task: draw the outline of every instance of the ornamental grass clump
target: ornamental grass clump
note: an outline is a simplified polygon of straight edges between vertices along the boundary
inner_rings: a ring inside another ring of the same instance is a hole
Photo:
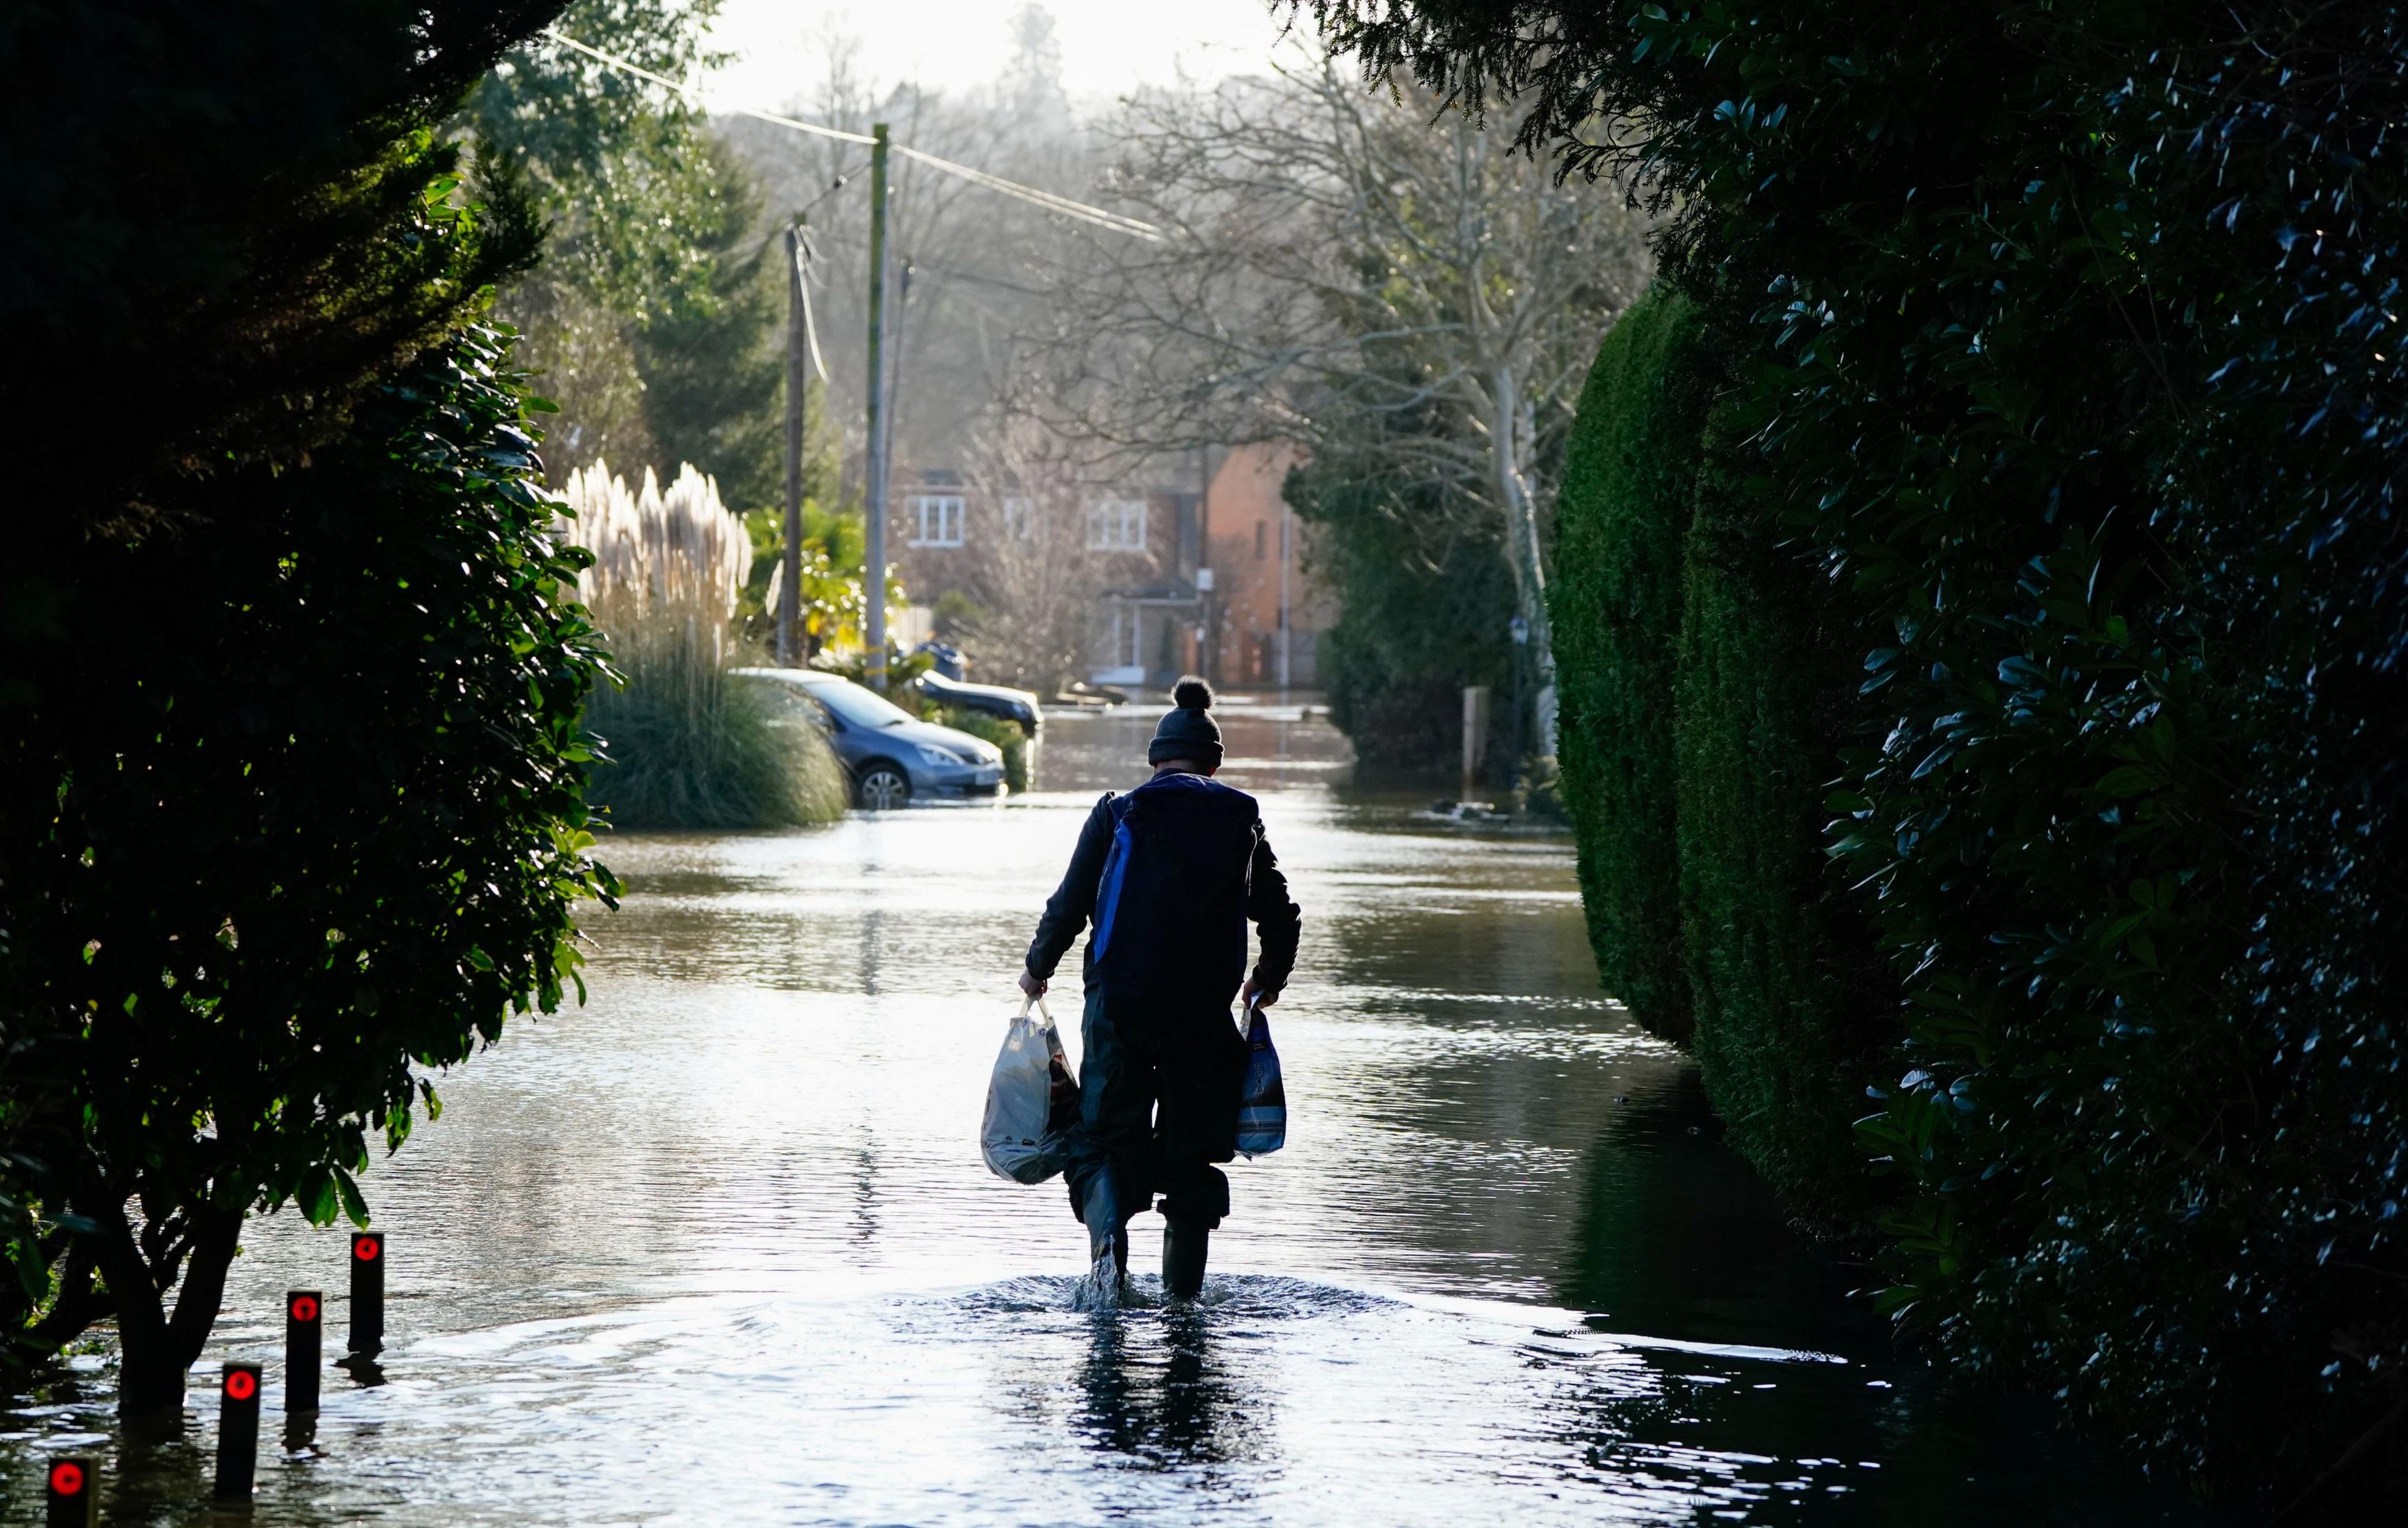
[[[772,698],[729,672],[752,658],[735,632],[736,605],[752,556],[743,526],[722,504],[715,481],[687,464],[665,493],[649,468],[638,492],[600,462],[571,476],[566,494],[576,522],[573,536],[595,556],[578,586],[624,682],[597,690],[588,707],[588,726],[603,740],[609,764],[597,771],[591,794],[623,828],[765,827],[832,821],[843,813],[845,795],[840,770],[817,732],[787,723]]]

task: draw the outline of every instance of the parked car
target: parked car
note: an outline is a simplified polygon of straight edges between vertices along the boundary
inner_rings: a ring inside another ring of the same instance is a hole
[[[1004,776],[1002,753],[993,745],[964,733],[921,721],[871,691],[830,673],[797,668],[744,668],[734,672],[749,678],[778,684],[807,697],[815,706],[833,750],[850,777],[856,804],[869,810],[899,808],[913,796],[992,795],[1000,790]]]
[[[942,677],[958,682],[966,679],[967,660],[961,650],[952,644],[932,638],[920,643],[913,650],[915,655],[924,654],[930,658],[934,672]]]
[[[954,679],[929,670],[916,680],[922,693],[935,703],[990,714],[1019,725],[1025,735],[1033,738],[1041,731],[1042,721],[1038,695],[1026,691]]]

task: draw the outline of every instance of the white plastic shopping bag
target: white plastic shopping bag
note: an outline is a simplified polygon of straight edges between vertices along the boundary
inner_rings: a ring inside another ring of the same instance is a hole
[[[1023,1184],[1038,1184],[1062,1171],[1067,1158],[1068,1132],[1079,1117],[1079,1086],[1069,1071],[1057,1031],[1041,1000],[1035,1003],[1039,1018],[1032,1021],[1025,999],[1012,1021],[992,1072],[982,1131],[982,1152],[985,1163],[996,1175]]]

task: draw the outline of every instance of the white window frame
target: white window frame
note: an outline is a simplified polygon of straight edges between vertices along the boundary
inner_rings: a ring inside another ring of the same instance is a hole
[[[1006,496],[1001,500],[1000,507],[1004,532],[1009,538],[1025,542],[1034,539],[1035,521],[1035,503],[1033,498],[1023,496]]]
[[[966,496],[958,493],[931,493],[908,495],[906,505],[919,531],[907,544],[913,547],[955,548],[965,545],[966,513]]]
[[[1144,499],[1105,499],[1090,504],[1087,513],[1087,549],[1095,551],[1140,552],[1145,551],[1149,504]]]
[[[1143,634],[1143,607],[1116,600],[1110,603],[1111,633],[1104,654],[1110,662],[1091,672],[1091,681],[1109,684],[1143,684],[1146,673],[1141,655]]]

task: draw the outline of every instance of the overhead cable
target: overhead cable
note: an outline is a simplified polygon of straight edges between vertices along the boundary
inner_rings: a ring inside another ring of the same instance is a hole
[[[795,279],[799,296],[809,359],[823,383],[827,381],[828,374],[818,342],[810,292],[812,279],[807,267],[810,252],[809,235],[799,226],[794,229],[795,236],[792,251]]]
[[[1156,225],[1010,180],[907,146],[896,145],[894,150],[904,156],[993,191],[1031,203],[1052,212],[1140,238],[1160,241],[1163,231]],[[653,82],[699,104],[698,91],[552,30],[543,36],[606,65]],[[738,107],[734,113],[808,134],[853,143],[875,144],[874,137],[759,110]]]
[[[1159,226],[1015,182],[907,146],[896,146],[896,151],[907,157],[992,190],[1025,200],[1053,211],[1149,240],[1159,241],[1163,236]]]
[[[618,70],[648,80],[699,103],[699,93],[685,85],[552,30],[543,34],[550,39]],[[752,109],[736,107],[736,114],[753,118],[801,132],[849,142],[873,145],[874,137]]]

